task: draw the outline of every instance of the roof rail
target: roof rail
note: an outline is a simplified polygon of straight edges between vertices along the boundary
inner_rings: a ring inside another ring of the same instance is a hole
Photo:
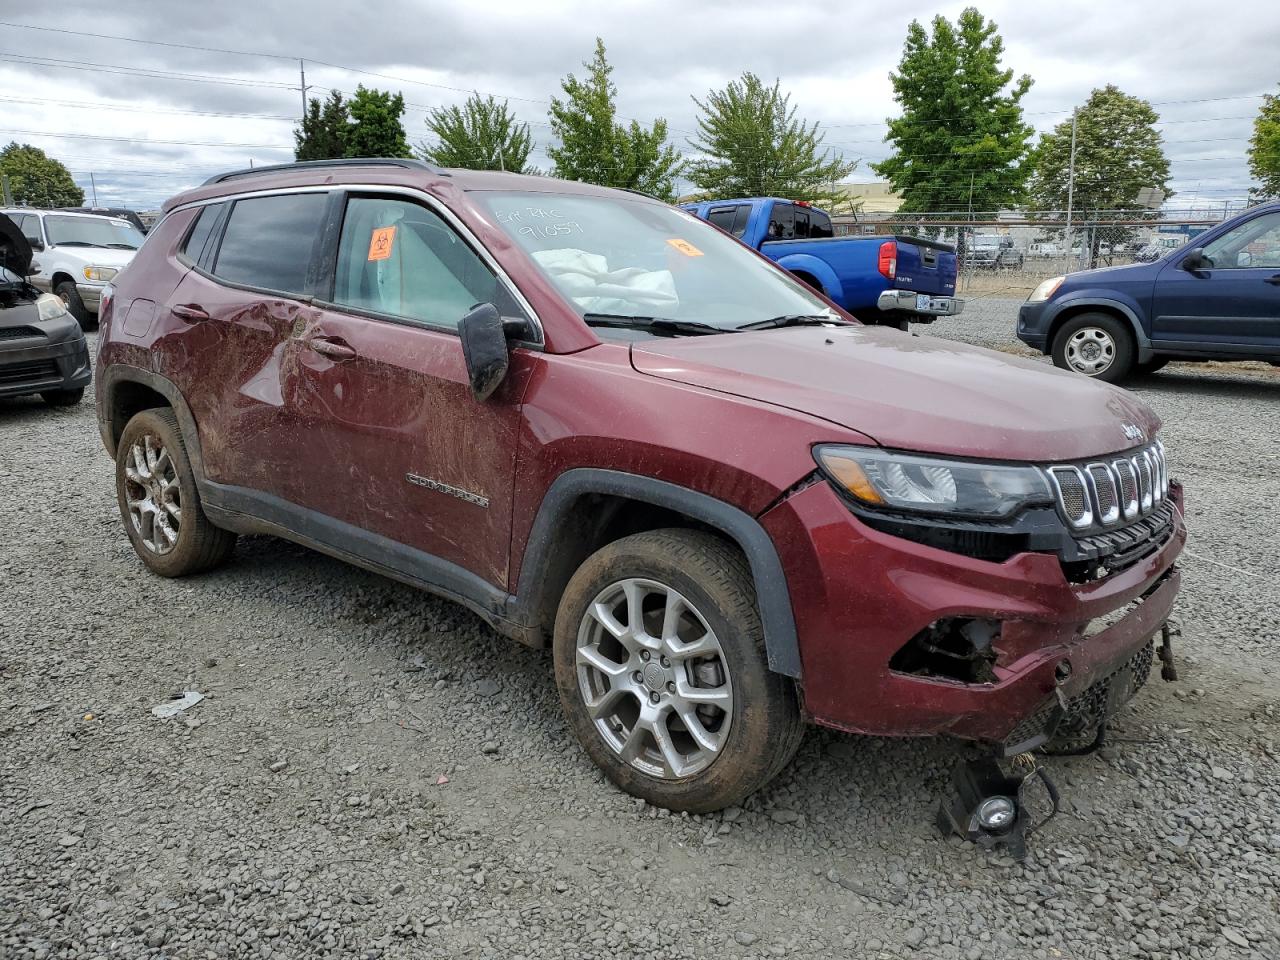
[[[408,169],[415,169],[444,176],[451,176],[445,169],[421,160],[406,158],[344,158],[306,161],[246,168],[216,175],[203,182],[202,187],[241,178],[263,174],[320,168],[329,168],[367,166],[393,166]]]

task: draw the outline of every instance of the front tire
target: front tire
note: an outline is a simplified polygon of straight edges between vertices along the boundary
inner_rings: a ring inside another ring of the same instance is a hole
[[[179,577],[208,570],[224,562],[233,550],[237,535],[214,526],[204,514],[180,428],[171,408],[152,408],[138,413],[128,421],[116,449],[116,481],[118,505],[127,534],[138,556],[154,572],[165,577]]]
[[[1053,342],[1052,357],[1055,366],[1111,383],[1118,383],[1130,374],[1134,363],[1135,347],[1131,333],[1121,321],[1109,314],[1093,312],[1081,314],[1070,319],[1058,330]]]
[[[744,556],[727,542],[706,532],[670,529],[637,534],[609,544],[588,558],[570,580],[559,605],[553,643],[556,682],[568,724],[592,760],[623,790],[654,805],[677,811],[704,813],[737,803],[769,782],[792,760],[805,728],[793,682],[768,669],[753,582]]]
[[[75,283],[71,281],[63,281],[54,287],[54,292],[63,302],[67,310],[78,322],[82,330],[87,331],[91,330],[96,324],[94,315],[89,311],[80,295]]]

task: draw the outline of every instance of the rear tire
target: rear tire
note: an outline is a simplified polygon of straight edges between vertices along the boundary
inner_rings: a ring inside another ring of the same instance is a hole
[[[170,408],[152,408],[138,413],[127,422],[117,447],[116,460],[117,501],[126,531],[138,556],[153,572],[166,577],[178,577],[206,571],[224,562],[232,553],[237,535],[214,526],[203,512],[193,472],[177,420]]]
[[[68,312],[75,318],[84,332],[96,327],[96,318],[88,309],[84,303],[74,281],[63,281],[54,287],[54,292],[64,303]]]
[[[667,529],[633,535],[607,545],[588,558],[573,576],[561,599],[552,642],[556,681],[567,722],[591,759],[624,791],[669,810],[704,813],[736,804],[774,778],[791,761],[806,731],[793,681],[768,669],[753,581],[744,555],[721,538],[701,531]]]
[[[66,407],[78,405],[82,400],[85,392],[84,388],[45,391],[39,394],[46,404],[53,407]]]
[[[1098,312],[1079,314],[1065,322],[1054,337],[1052,348],[1053,363],[1058,367],[1111,383],[1118,383],[1130,374],[1134,363],[1135,347],[1132,334],[1123,322],[1110,314]]]

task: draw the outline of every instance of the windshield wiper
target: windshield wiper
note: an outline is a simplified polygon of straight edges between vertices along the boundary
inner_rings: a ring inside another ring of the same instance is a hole
[[[101,245],[112,249],[118,249],[137,250],[138,248],[129,244],[113,242]]]
[[[741,330],[765,329],[794,326],[811,325],[823,325],[837,323],[839,318],[826,314],[818,315],[786,314],[764,320],[748,323],[734,329]]]
[[[583,315],[584,322],[593,327],[629,329],[638,329],[662,334],[707,335],[734,332],[734,328],[724,328],[701,322],[650,316],[639,316],[588,312]]]
[[[76,246],[103,247],[107,245],[81,240],[61,240],[53,243],[52,246]]]

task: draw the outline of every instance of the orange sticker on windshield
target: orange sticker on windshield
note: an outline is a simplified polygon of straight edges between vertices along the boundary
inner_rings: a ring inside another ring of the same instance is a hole
[[[391,255],[395,237],[396,227],[392,226],[373,230],[367,258],[370,262],[388,259]]]
[[[704,256],[703,252],[684,239],[676,238],[672,238],[665,241],[671,246],[683,254],[690,257],[695,257]]]

